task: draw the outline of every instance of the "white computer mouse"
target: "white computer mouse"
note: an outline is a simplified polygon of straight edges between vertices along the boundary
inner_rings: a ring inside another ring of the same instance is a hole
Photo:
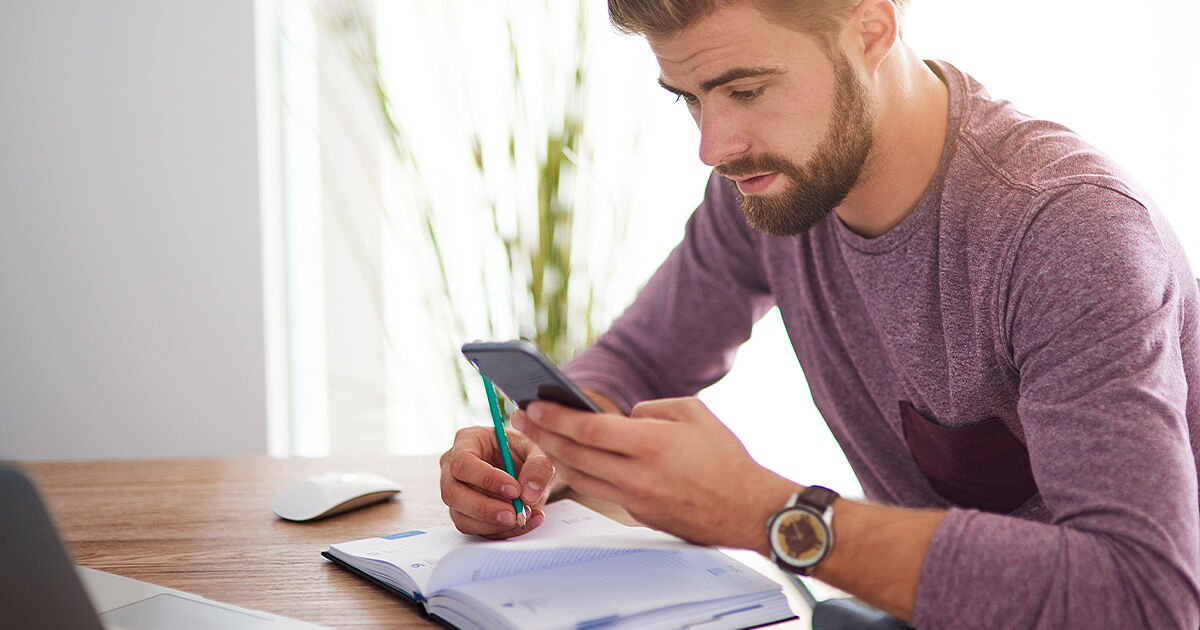
[[[308,521],[330,516],[389,499],[403,490],[396,482],[372,473],[353,473],[331,472],[312,476],[281,491],[274,497],[272,508],[275,514],[281,518],[292,521]]]

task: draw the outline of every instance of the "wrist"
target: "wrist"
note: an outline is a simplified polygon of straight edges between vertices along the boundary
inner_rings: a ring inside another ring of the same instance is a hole
[[[583,392],[602,410],[606,413],[620,415],[628,415],[616,402],[606,395],[596,390],[587,388],[583,388]]]
[[[771,558],[771,552],[767,525],[776,514],[785,507],[792,495],[804,491],[806,487],[783,479],[784,483],[776,485],[762,495],[751,512],[747,521],[750,536],[749,543],[744,546],[753,550],[767,558]]]

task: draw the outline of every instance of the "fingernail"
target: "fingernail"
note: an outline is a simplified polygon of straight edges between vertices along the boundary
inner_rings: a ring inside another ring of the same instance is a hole
[[[519,431],[525,428],[525,413],[515,413],[510,417],[510,421],[512,426]]]
[[[497,518],[498,523],[502,525],[511,526],[516,523],[516,517],[513,511],[504,510],[498,513]]]
[[[501,493],[505,496],[513,499],[517,498],[521,495],[520,491],[516,485],[510,484],[504,484],[501,489]]]
[[[527,482],[524,484],[525,488],[523,495],[522,495],[524,499],[531,502],[535,502],[540,499],[543,488],[539,484],[532,482]]]

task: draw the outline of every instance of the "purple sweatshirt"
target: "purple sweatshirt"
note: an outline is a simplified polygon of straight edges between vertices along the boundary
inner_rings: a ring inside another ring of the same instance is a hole
[[[873,240],[857,236],[833,216],[802,236],[773,239],[748,227],[731,184],[714,175],[678,246],[610,330],[566,367],[577,383],[603,392],[627,409],[642,400],[695,394],[724,375],[755,321],[777,305],[815,402],[873,502],[950,510],[934,535],[920,579],[914,623],[923,628],[1200,628],[1200,501],[1197,488],[1197,454],[1200,450],[1200,345],[1197,284],[1176,236],[1151,201],[1112,162],[1063,126],[1026,117],[948,63],[929,62],[950,88],[950,116],[946,144],[936,177],[912,214],[892,231]]]

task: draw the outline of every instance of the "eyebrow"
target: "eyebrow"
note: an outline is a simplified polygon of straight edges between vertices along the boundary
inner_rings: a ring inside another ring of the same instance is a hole
[[[720,86],[743,78],[769,76],[782,74],[782,70],[774,67],[760,68],[741,67],[730,69],[716,77],[703,82],[700,87],[702,93],[706,93]],[[660,78],[658,82],[662,88],[674,94],[682,96],[688,93],[667,83]]]

